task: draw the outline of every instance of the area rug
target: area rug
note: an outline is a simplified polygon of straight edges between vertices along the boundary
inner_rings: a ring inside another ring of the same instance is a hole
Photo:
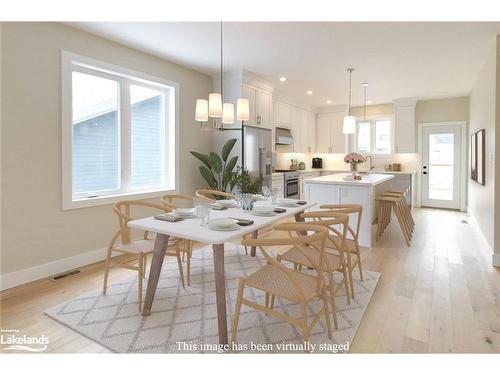
[[[177,263],[172,261],[164,263],[150,317],[143,317],[138,311],[137,302],[136,275],[110,286],[105,296],[99,290],[62,303],[45,311],[48,316],[116,353],[221,353],[225,350],[218,345],[218,331],[212,251],[210,246],[194,252],[191,264],[191,285],[183,289],[178,276]],[[236,343],[228,352],[263,353],[288,353],[303,352],[304,344],[300,331],[288,323],[242,305]],[[311,333],[307,349],[315,353],[326,353],[348,352],[367,306],[376,287],[380,274],[370,271],[364,271],[364,281],[359,280],[358,272],[355,272],[355,299],[348,305],[342,291],[337,297],[338,330],[334,330],[332,339],[328,338],[325,321],[321,319]],[[228,328],[231,329],[239,278],[250,274],[266,263],[263,256],[249,257],[238,245],[227,245],[225,256],[225,267],[226,275]],[[299,318],[300,307],[289,301],[277,298],[275,308]],[[263,293],[246,288],[245,297],[260,303],[265,299]],[[309,312],[311,316],[321,305],[320,301],[310,304]]]

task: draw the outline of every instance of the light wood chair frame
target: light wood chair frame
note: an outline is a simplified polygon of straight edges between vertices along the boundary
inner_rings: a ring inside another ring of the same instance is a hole
[[[189,202],[194,205],[194,197],[189,195],[179,194],[166,194],[160,198],[162,202],[169,210],[173,210],[180,207],[174,204],[174,200],[181,200]],[[192,240],[182,239],[182,242],[184,246],[180,249],[183,254],[183,261],[186,257],[187,275],[187,281],[188,287],[190,284],[191,266],[191,262],[193,247],[194,244]]]
[[[127,226],[129,221],[134,220],[131,216],[131,206],[136,206],[147,207],[157,209],[163,212],[167,212],[170,210],[163,205],[151,202],[139,200],[126,200],[117,202],[113,206],[113,211],[117,214],[119,223],[119,228],[112,237],[107,248],[103,286],[103,294],[106,294],[107,290],[109,274],[109,269],[115,267],[128,269],[138,272],[138,299],[139,311],[141,311],[142,305],[142,294],[143,278],[145,278],[147,259],[148,252],[138,252],[128,251],[117,248],[116,240],[120,237],[121,241],[121,245],[127,245],[133,243],[131,236],[131,228]],[[167,252],[167,255],[176,256],[178,264],[181,280],[184,288],[184,281],[182,264],[180,256],[180,252],[179,241],[174,239],[168,247],[174,248],[174,251]],[[125,255],[133,255],[133,257],[122,260],[113,258],[113,253],[117,253]],[[149,231],[144,231],[143,240],[148,240]],[[129,265],[133,262],[137,262],[137,266]]]
[[[259,248],[266,259],[268,265],[283,272],[296,293],[296,298],[291,299],[294,302],[300,304],[301,310],[300,318],[295,318],[289,315],[247,299],[243,297],[244,290],[247,278],[240,278],[232,330],[231,342],[235,341],[239,321],[241,306],[243,304],[282,320],[287,321],[302,331],[305,342],[309,340],[310,332],[320,319],[323,314],[325,318],[329,338],[331,338],[331,328],[328,309],[328,304],[323,274],[325,243],[328,233],[327,229],[323,226],[299,223],[287,223],[274,226],[272,230],[294,232],[313,231],[313,234],[291,237],[248,239],[242,242],[247,246],[255,246]],[[307,259],[308,258],[316,271],[315,280],[315,293],[311,296],[306,296],[297,275],[298,271],[287,267],[282,263],[273,258],[264,248],[273,246],[297,246]],[[315,313],[310,325],[307,316],[307,308],[310,301],[317,297],[323,301],[323,305],[319,312]],[[266,305],[270,295],[277,292],[269,287],[258,288],[254,286],[248,285],[249,287],[266,292]],[[309,255],[313,248],[319,252],[319,263]],[[277,295],[282,298],[290,300],[290,296]]]
[[[350,288],[352,298],[355,298],[353,271],[357,266],[360,276],[360,281],[364,280],[363,275],[362,262],[359,241],[358,242],[363,210],[362,205],[356,204],[324,204],[319,207],[320,209],[324,209],[339,213],[343,213],[349,215],[354,215],[356,223],[354,230],[348,223],[347,230],[347,236],[345,239],[345,249],[344,254],[346,258],[348,268]],[[355,260],[351,259],[354,254]],[[352,242],[353,246],[348,245]]]
[[[221,191],[209,189],[199,189],[195,191],[195,196],[198,198],[206,199],[215,203],[216,201],[215,197],[222,197],[225,199],[236,199],[235,195],[231,193]]]
[[[405,241],[409,248],[415,224],[411,214],[411,210],[408,205],[404,195],[396,193],[385,193],[377,198],[378,206],[377,219],[378,223],[377,228],[377,242],[381,237],[390,223],[393,210],[396,216]]]
[[[347,214],[338,212],[321,210],[322,211],[312,211],[306,212],[301,215],[305,220],[310,219],[309,224],[320,225],[329,230],[326,243],[337,247],[337,244],[331,239],[335,236],[341,240],[341,246],[338,250],[339,264],[330,264],[328,257],[328,246],[325,247],[325,252],[323,272],[327,274],[328,280],[328,285],[326,286],[330,293],[332,312],[334,320],[334,325],[337,330],[338,326],[336,308],[336,298],[337,292],[340,288],[344,289],[348,305],[350,302],[350,293],[347,262],[346,258],[343,254],[345,251],[345,242],[349,218]],[[288,261],[294,264],[294,269],[301,271],[303,267],[312,267],[308,261],[299,262],[287,257],[287,251],[277,256],[277,261]],[[340,272],[344,275],[342,280],[339,284],[334,281],[334,272]],[[273,308],[275,297],[271,296],[270,308]],[[342,227],[340,231],[336,227],[338,225]]]

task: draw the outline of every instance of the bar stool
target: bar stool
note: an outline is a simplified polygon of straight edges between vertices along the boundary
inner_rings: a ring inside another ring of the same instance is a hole
[[[407,203],[406,196],[407,192],[397,191],[391,191],[384,193],[383,196],[388,196],[405,198],[402,200],[401,205],[402,211],[404,215],[403,216],[409,227],[412,236],[415,225],[415,223],[411,213],[411,206]]]
[[[412,219],[408,215],[408,207],[405,196],[396,196],[382,195],[375,200],[379,202],[377,216],[378,216],[377,235],[377,241],[378,241],[391,221],[391,214],[393,210],[395,214],[407,245],[409,248],[413,229]]]

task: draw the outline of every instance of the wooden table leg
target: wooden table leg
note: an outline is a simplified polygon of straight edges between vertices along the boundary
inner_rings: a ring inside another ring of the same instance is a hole
[[[251,249],[250,255],[253,257],[257,256],[256,255],[256,246],[252,246]],[[258,236],[258,230],[257,230],[253,232],[252,233],[252,239],[256,239]]]
[[[146,293],[142,313],[143,316],[150,316],[151,308],[156,290],[164,259],[167,246],[169,241],[169,237],[170,236],[158,233],[155,242],[153,252],[153,256],[151,264]]]
[[[218,321],[219,344],[228,344],[227,318],[226,313],[226,294],[225,285],[224,262],[224,244],[214,244],[213,247],[214,269],[215,276],[216,298]]]

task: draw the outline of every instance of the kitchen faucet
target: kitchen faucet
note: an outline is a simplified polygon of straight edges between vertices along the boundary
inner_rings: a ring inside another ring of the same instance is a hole
[[[372,165],[373,161],[372,160],[372,156],[369,155],[365,157],[365,162],[367,162],[369,157],[370,160],[369,165],[369,169],[370,171],[374,169],[374,166]]]

